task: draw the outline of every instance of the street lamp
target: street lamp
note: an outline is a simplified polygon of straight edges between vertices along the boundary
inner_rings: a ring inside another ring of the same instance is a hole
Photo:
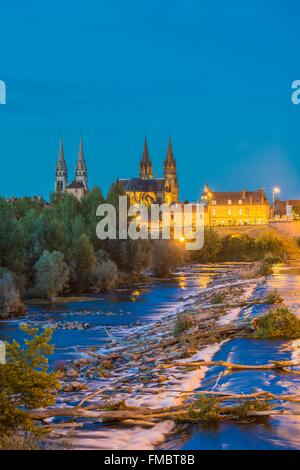
[[[275,220],[275,193],[280,193],[280,188],[278,187],[274,187],[272,191],[272,219]]]

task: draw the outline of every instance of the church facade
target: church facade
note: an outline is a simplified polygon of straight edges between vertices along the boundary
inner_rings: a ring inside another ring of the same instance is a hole
[[[68,174],[67,167],[64,155],[64,151],[62,138],[60,138],[59,150],[57,162],[56,166],[55,179],[55,193],[71,193],[75,195],[78,199],[82,198],[88,190],[88,176],[87,167],[84,156],[82,136],[80,139],[78,154],[75,171],[75,176],[72,182],[68,185]]]
[[[145,137],[143,153],[140,161],[139,170],[139,177],[136,177],[128,179],[119,179],[119,181],[130,201],[130,204],[137,204],[141,203],[147,205],[154,203],[160,204],[165,203],[169,205],[173,203],[177,203],[179,198],[179,186],[178,184],[176,162],[173,153],[171,138],[169,138],[167,153],[166,157],[164,161],[163,176],[162,178],[153,178],[152,162],[149,153],[147,140]]]

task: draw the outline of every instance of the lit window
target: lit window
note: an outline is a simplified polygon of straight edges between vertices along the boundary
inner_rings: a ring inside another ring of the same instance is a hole
[[[232,210],[230,209],[228,209],[228,216],[231,216],[232,214]]]
[[[212,215],[215,216],[216,216],[216,210],[214,207],[212,210]]]
[[[241,200],[238,201],[239,205],[242,205],[243,201],[244,200],[239,199]]]
[[[232,200],[230,198],[228,201],[228,205],[231,205],[232,204]]]
[[[243,214],[243,209],[239,209],[239,215],[242,216]]]
[[[216,200],[212,200],[212,205],[216,205]]]

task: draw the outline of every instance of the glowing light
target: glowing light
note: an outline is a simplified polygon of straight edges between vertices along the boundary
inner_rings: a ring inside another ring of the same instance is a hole
[[[280,188],[278,187],[274,187],[273,190],[274,193],[280,193]]]
[[[185,237],[183,236],[182,235],[179,239],[180,242],[184,242],[185,241]]]

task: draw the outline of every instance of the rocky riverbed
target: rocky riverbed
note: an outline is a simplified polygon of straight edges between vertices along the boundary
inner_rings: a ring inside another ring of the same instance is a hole
[[[178,368],[165,368],[166,364],[183,360],[190,361],[209,360],[228,339],[244,336],[243,330],[234,320],[251,305],[251,297],[255,291],[265,280],[256,276],[257,269],[255,265],[237,264],[228,266],[226,270],[216,271],[205,286],[187,296],[183,296],[175,309],[151,324],[136,325],[131,327],[126,335],[121,337],[108,334],[108,342],[99,348],[95,346],[77,352],[81,356],[68,364],[60,363],[62,390],[57,401],[57,406],[64,407],[82,406],[91,410],[104,404],[114,410],[123,406],[157,409],[178,405],[187,399],[185,393],[195,390],[199,385],[208,368],[185,370]],[[175,432],[175,425],[173,421],[154,422],[143,420],[132,422],[128,419],[118,426],[106,425],[99,419],[82,418],[72,431],[69,437],[70,444],[76,448],[132,449],[141,448],[153,448],[161,444],[170,434]],[[62,417],[51,419],[51,424],[56,423],[60,428],[51,434],[54,439],[63,435],[66,439],[71,432],[63,427]]]

